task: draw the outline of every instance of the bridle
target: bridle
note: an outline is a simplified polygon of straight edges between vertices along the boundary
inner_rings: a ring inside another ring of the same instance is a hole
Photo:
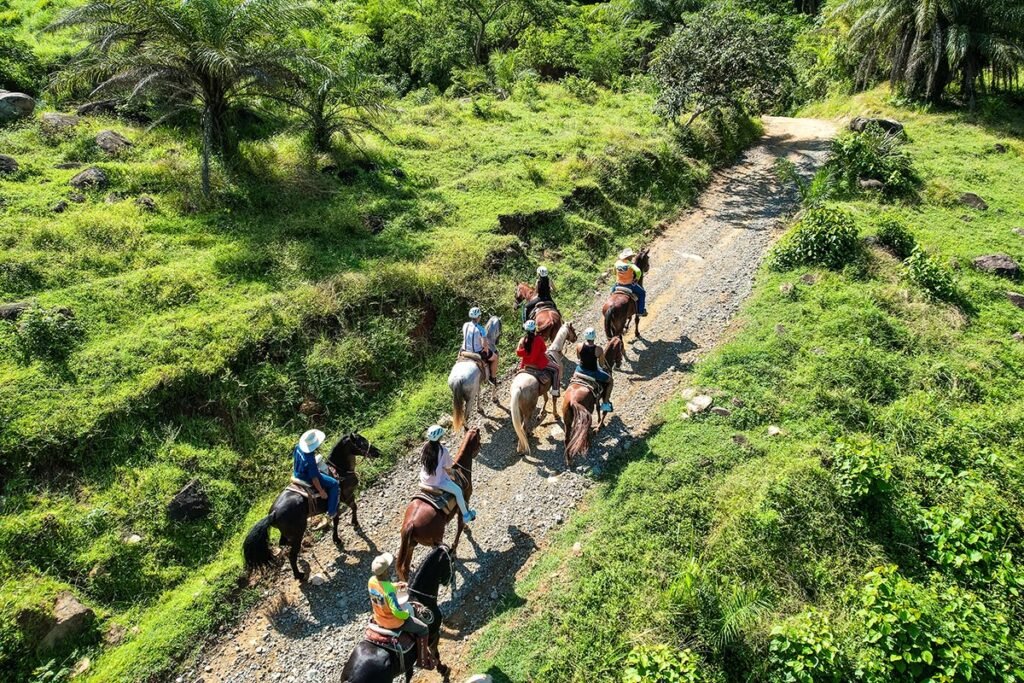
[[[455,569],[455,560],[447,546],[440,546],[449,564],[450,575],[448,584],[450,591],[454,584],[456,574]],[[431,594],[415,589],[410,586],[407,590],[411,593],[427,598],[433,599],[436,602],[438,598],[438,594]]]
[[[361,450],[357,444],[356,447],[356,455],[360,455],[366,458],[371,458],[370,454],[372,447],[370,440],[365,437],[361,437],[366,441],[366,448]],[[357,474],[355,469],[343,472],[330,461],[328,461],[337,474],[339,478],[347,478]],[[349,443],[353,443],[356,441],[349,435],[347,435],[341,440]]]

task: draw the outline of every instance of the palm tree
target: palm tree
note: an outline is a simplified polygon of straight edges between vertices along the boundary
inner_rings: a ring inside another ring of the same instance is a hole
[[[54,88],[59,92],[71,92],[83,87],[95,87],[94,92],[113,90],[128,91],[129,97],[150,94],[166,107],[165,118],[186,110],[198,111],[201,128],[203,194],[209,194],[211,154],[229,156],[235,147],[227,119],[232,105],[241,99],[264,93],[283,80],[295,55],[284,39],[292,29],[314,23],[318,14],[311,6],[299,0],[91,0],[63,15],[50,29],[77,28],[87,44],[80,56],[56,77]]]

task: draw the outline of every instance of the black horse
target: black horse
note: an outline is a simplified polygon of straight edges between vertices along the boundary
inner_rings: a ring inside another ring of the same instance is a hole
[[[300,581],[305,581],[309,572],[300,572],[297,565],[298,556],[307,526],[307,518],[309,509],[307,499],[297,492],[285,490],[275,500],[268,515],[257,523],[249,532],[243,544],[243,555],[246,568],[250,571],[271,566],[276,562],[269,543],[269,530],[272,526],[280,531],[280,546],[290,545],[289,559],[295,578]],[[358,482],[355,469],[357,455],[372,458],[380,457],[380,451],[372,446],[366,438],[355,432],[344,436],[333,448],[328,459],[332,474],[339,482],[341,502],[352,509],[351,522],[354,529],[359,530],[355,492]],[[342,544],[338,532],[339,514],[333,521],[333,539],[336,544]],[[317,513],[326,513],[327,499],[316,498]]]
[[[431,614],[432,620],[429,626],[429,644],[432,656],[437,663],[437,671],[448,681],[450,669],[441,663],[438,646],[443,615],[438,607],[438,594],[441,584],[450,584],[455,576],[454,559],[449,547],[442,544],[432,549],[414,575],[409,585],[410,599],[423,605]],[[341,683],[391,683],[395,677],[403,673],[398,655],[364,640],[357,644],[346,663],[341,676]],[[406,668],[405,677],[407,683],[412,679],[419,648],[414,647],[405,657]]]

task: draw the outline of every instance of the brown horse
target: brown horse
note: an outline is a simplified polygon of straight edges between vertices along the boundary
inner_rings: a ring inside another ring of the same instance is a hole
[[[442,543],[447,524],[453,516],[457,517],[457,531],[451,547],[451,556],[455,556],[458,543],[465,526],[461,512],[456,504],[451,513],[444,514],[425,501],[415,498],[407,506],[401,530],[401,544],[396,564],[397,573],[400,581],[407,581],[414,549],[418,545],[438,546]],[[457,483],[461,486],[465,500],[468,505],[472,492],[472,463],[481,446],[480,429],[475,427],[467,431],[453,463]]]
[[[542,309],[535,309],[533,317],[537,324],[537,334],[543,338],[548,345],[552,342],[562,326],[562,318],[560,312],[554,308],[546,308]],[[532,299],[537,292],[524,281],[516,284],[515,293],[515,308],[518,312],[522,305]]]
[[[624,294],[612,292],[607,299],[602,308],[602,313],[604,320],[604,328],[606,337],[610,339],[616,336],[621,336],[628,330],[630,318],[634,318],[635,333],[636,337],[640,337],[639,326],[640,318],[636,302],[630,297]],[[635,259],[635,263],[640,269],[645,274],[649,269],[649,249],[645,248],[639,252]]]
[[[598,403],[590,389],[583,385],[570,383],[564,394],[562,404],[562,414],[565,421],[565,436],[564,445],[566,469],[571,469],[571,462],[574,457],[586,456],[589,449],[592,413]],[[605,362],[610,376],[612,367],[621,363],[623,352],[623,343],[620,336],[615,336],[607,344],[604,349]],[[606,413],[599,411],[598,431],[603,425]],[[609,397],[613,389],[609,385]]]

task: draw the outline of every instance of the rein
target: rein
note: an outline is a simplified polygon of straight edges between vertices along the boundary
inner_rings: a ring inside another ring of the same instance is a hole
[[[450,551],[445,548],[442,548],[446,558],[448,560],[450,571],[450,578],[448,584],[450,590],[455,581],[455,576],[456,576],[454,559]],[[438,593],[432,594],[412,588],[410,585],[406,590],[410,593],[414,593],[423,597],[432,599],[437,601],[438,597]]]

